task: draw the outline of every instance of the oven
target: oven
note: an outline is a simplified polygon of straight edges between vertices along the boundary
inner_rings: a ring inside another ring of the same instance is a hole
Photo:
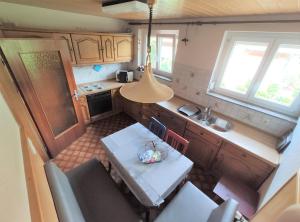
[[[112,102],[111,91],[105,91],[107,92],[102,92],[88,95],[86,96],[89,109],[89,112],[91,117],[99,115],[107,112],[112,111]]]

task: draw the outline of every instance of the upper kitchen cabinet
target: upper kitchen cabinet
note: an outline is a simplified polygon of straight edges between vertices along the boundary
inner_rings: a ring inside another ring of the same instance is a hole
[[[114,36],[114,43],[115,57],[115,61],[122,62],[131,61],[133,57],[133,37],[129,35],[117,35],[119,36]]]
[[[76,61],[77,61],[77,64],[88,64],[99,63],[103,63],[102,49],[101,42],[101,37],[98,35],[89,35],[75,34],[71,34],[74,49]]]
[[[69,57],[72,64],[76,64],[76,62],[73,48],[71,36],[70,34],[62,33],[53,33],[53,38],[59,40],[64,40],[65,50],[67,54],[68,58]]]
[[[102,35],[101,38],[102,42],[102,46],[103,58],[104,62],[113,62],[115,61],[114,48],[114,37],[111,35]]]

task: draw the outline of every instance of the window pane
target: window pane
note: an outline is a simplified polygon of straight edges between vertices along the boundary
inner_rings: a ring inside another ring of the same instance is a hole
[[[170,73],[172,72],[173,56],[173,43],[174,39],[173,38],[163,37],[159,37],[159,47],[160,45],[159,51],[160,49],[159,56],[159,70],[162,71]]]
[[[156,41],[156,37],[151,37],[150,40],[151,52],[150,56],[151,60],[151,65],[153,69],[156,69],[156,60],[157,56]]]
[[[233,47],[222,78],[220,86],[222,88],[243,94],[246,94],[248,90],[252,80],[253,79],[262,60],[268,45],[267,43],[260,43],[240,42],[236,42]]]
[[[280,105],[289,106],[291,105],[299,94],[300,90],[300,45],[280,45],[272,61],[258,90],[255,97],[280,104]]]

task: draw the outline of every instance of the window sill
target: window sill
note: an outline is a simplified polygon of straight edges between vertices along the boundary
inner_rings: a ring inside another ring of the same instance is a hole
[[[208,91],[207,94],[210,96],[212,96],[225,101],[241,106],[260,112],[264,113],[271,116],[284,120],[294,123],[297,123],[297,118],[295,118],[279,113],[273,111],[260,107],[250,104],[244,102],[231,98],[218,94],[217,93]]]
[[[172,78],[166,77],[158,74],[154,74],[155,77],[165,81],[172,82]]]

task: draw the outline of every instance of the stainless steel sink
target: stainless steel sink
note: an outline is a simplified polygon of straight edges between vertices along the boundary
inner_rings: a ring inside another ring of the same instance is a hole
[[[210,116],[207,120],[203,120],[203,116],[201,114],[197,116],[197,120],[203,124],[204,124],[220,132],[225,132],[229,131],[232,127],[232,125],[229,121],[222,119],[219,118],[215,116]],[[218,124],[216,123],[221,121],[225,121],[225,126],[224,128],[218,125]]]

